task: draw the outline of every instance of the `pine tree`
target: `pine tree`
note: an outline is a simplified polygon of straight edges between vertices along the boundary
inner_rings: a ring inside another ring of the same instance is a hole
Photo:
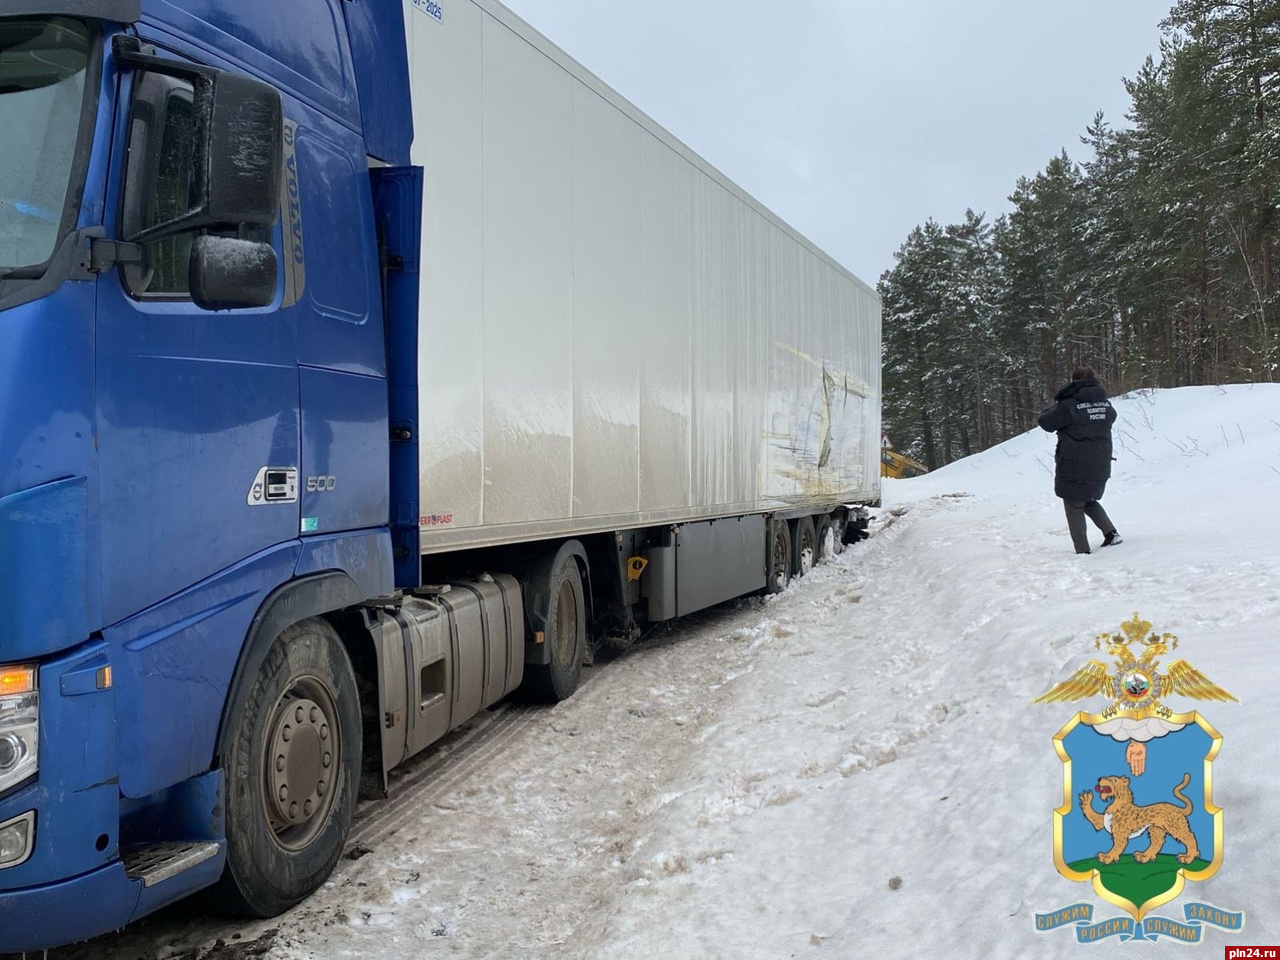
[[[1277,379],[1280,371],[1280,0],[1178,0],[1163,23],[1160,48],[1125,85],[1130,98],[1129,126],[1114,128],[1099,114],[1080,139],[1090,155],[1078,164],[1064,151],[1035,175],[1019,179],[1010,198],[1013,210],[990,224],[970,210],[963,222],[944,227],[931,220],[911,233],[880,285],[885,311],[885,423],[899,445],[934,467],[1025,430],[1074,365],[1089,362],[1116,392],[1140,387]]]

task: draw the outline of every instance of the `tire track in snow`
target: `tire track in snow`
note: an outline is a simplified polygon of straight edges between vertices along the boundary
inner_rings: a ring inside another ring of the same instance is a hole
[[[388,798],[366,802],[367,812],[359,813],[348,838],[348,851],[361,847],[374,847],[408,824],[420,820],[423,808],[482,772],[529,732],[531,724],[527,722],[542,713],[536,704],[504,703],[442,741],[408,764],[405,774],[392,782]]]

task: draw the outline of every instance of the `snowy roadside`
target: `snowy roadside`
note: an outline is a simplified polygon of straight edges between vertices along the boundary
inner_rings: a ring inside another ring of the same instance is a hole
[[[1182,652],[1243,701],[1209,710],[1228,740],[1218,763],[1218,801],[1227,811],[1227,866],[1194,894],[1249,916],[1244,937],[1210,933],[1206,950],[1225,942],[1272,943],[1280,939],[1280,873],[1273,824],[1280,821],[1273,688],[1280,675],[1274,648],[1280,612],[1280,520],[1272,504],[1280,486],[1280,387],[1163,391],[1119,401],[1118,467],[1106,501],[1127,542],[1082,558],[1072,554],[1059,503],[1051,495],[1052,440],[1037,431],[920,480],[889,483],[881,535],[793,588],[755,629],[763,644],[724,719],[702,735],[700,765],[642,847],[641,862],[690,864],[688,871],[632,885],[600,937],[579,938],[564,957],[753,957],[1075,956],[1081,948],[1068,933],[1036,935],[1032,916],[1092,895],[1055,873],[1051,852],[1052,809],[1061,801],[1061,768],[1049,739],[1074,711],[1029,702],[1095,654],[1092,637],[1118,628],[1135,610],[1183,638]],[[1180,950],[1162,943],[1130,946],[1147,956]]]

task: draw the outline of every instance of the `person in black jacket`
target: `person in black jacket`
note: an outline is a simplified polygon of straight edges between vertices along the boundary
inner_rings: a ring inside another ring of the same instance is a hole
[[[1054,404],[1040,415],[1038,422],[1043,429],[1058,434],[1054,493],[1063,500],[1071,537],[1077,554],[1090,554],[1085,517],[1089,518],[1104,534],[1103,547],[1121,543],[1122,539],[1100,503],[1110,473],[1112,458],[1111,426],[1117,415],[1090,366],[1075,367],[1070,382],[1057,393]]]

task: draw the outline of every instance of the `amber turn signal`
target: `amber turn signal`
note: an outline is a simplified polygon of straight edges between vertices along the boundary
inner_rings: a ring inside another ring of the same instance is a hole
[[[0,667],[0,696],[29,693],[35,691],[36,669],[33,665]]]

